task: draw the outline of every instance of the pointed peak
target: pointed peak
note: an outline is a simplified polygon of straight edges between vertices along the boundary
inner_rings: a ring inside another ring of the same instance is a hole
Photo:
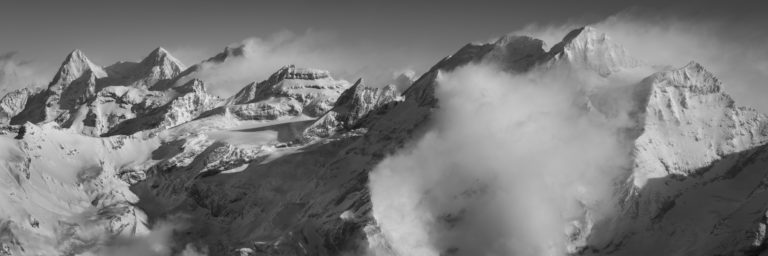
[[[171,55],[168,51],[161,47],[159,47],[151,51],[149,55],[142,60],[141,63],[146,66],[161,66],[168,70],[168,72],[172,73],[176,73],[180,72],[186,68],[180,61]]]
[[[91,75],[97,78],[106,77],[106,72],[101,67],[97,66],[90,61],[80,49],[76,49],[70,52],[62,63],[56,75],[49,85],[49,87],[55,84],[62,83],[68,83],[84,75]]]
[[[145,62],[159,63],[165,60],[168,60],[176,63],[180,62],[172,56],[168,51],[161,47],[158,47],[149,53],[149,55],[141,62]]]
[[[168,51],[161,47],[158,47],[151,52],[149,56],[165,56],[170,55]]]
[[[228,46],[221,52],[214,56],[206,60],[205,62],[213,62],[220,63],[234,57],[241,57],[246,55],[246,47],[244,44],[242,45],[232,47]]]
[[[620,44],[614,41],[606,34],[590,26],[586,26],[572,30],[566,35],[561,42],[552,47],[547,54],[556,59],[568,62],[572,65],[593,70],[602,76],[607,76],[622,69],[630,68],[634,68],[642,65],[642,62],[636,59]]]
[[[358,78],[353,85],[353,87],[356,86],[364,86],[364,82],[363,78]]]
[[[687,88],[693,92],[702,93],[720,93],[722,84],[716,76],[707,70],[700,64],[694,61],[692,61],[682,67],[677,69],[657,73],[653,76],[651,81],[663,87]]]
[[[386,91],[398,91],[398,89],[397,85],[391,84],[389,84],[384,87],[385,92]]]
[[[674,70],[669,71],[667,72],[673,73],[677,73],[684,74],[684,78],[691,79],[700,76],[713,77],[714,79],[714,74],[704,68],[704,66],[699,63],[695,61],[691,61],[682,67]]]
[[[354,82],[355,83],[344,91],[349,91],[353,93],[358,93],[361,91],[365,90],[367,87],[364,83],[364,82],[363,78],[359,78]]]
[[[695,61],[692,60],[684,66],[683,69],[695,71],[699,72],[704,71],[706,71],[706,69],[699,63]]]
[[[69,63],[89,63],[89,60],[83,52],[79,49],[75,49],[69,53],[66,57],[64,62],[63,65],[65,65]]]
[[[184,94],[192,92],[206,92],[206,88],[204,82],[199,79],[195,78],[188,81],[182,85],[177,87],[172,88],[180,93],[184,93]]]
[[[523,35],[512,34],[508,34],[501,37],[494,42],[494,46],[495,45],[503,47],[512,44],[536,44],[543,45],[543,41],[540,40],[529,36]]]
[[[582,26],[584,27],[577,28],[573,30],[566,34],[562,40],[562,43],[567,44],[579,38],[596,38],[600,37],[604,39],[608,37],[606,34],[593,27],[589,26]]]
[[[68,54],[68,58],[74,58],[72,57],[79,58],[85,57],[84,53],[79,49],[74,49]]]

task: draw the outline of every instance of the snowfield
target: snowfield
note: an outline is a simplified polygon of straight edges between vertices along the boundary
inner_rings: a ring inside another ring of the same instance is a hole
[[[202,69],[242,57],[235,47],[189,68],[160,47],[138,62],[122,62],[106,67],[98,66],[77,49],[67,56],[47,88],[13,90],[0,99],[0,255],[268,255],[765,255],[768,208],[768,117],[754,110],[740,106],[726,93],[729,87],[696,61],[675,69],[649,66],[599,30],[587,26],[568,33],[561,42],[546,50],[541,40],[521,35],[509,35],[487,44],[469,44],[438,62],[401,93],[395,85],[366,86],[362,79],[353,83],[333,78],[328,71],[287,65],[263,81],[254,81],[227,99],[208,94],[205,81],[191,78]]]

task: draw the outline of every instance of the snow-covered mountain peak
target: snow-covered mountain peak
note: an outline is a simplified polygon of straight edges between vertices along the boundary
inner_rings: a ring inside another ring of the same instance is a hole
[[[533,45],[539,44],[544,42],[540,40],[526,35],[508,34],[503,36],[496,40],[493,44],[497,46],[505,47],[511,44],[514,45],[526,45],[535,44]]]
[[[317,117],[330,110],[336,100],[342,92],[350,86],[349,81],[333,79],[328,71],[306,68],[300,68],[290,65],[281,68],[264,81],[250,83],[226,101],[224,109],[243,119],[270,120],[286,116],[295,116],[301,114],[313,117]]]
[[[8,123],[12,117],[16,115],[23,110],[25,106],[28,99],[35,94],[39,93],[42,88],[37,88],[33,89],[29,88],[22,88],[9,92],[0,98],[0,124]]]
[[[768,117],[753,110],[736,106],[734,100],[727,94],[721,90],[721,83],[712,73],[696,62],[692,62],[682,68],[659,72],[643,80],[640,86],[645,86],[649,91],[645,109],[643,133],[635,142],[637,150],[635,181],[636,186],[642,186],[648,178],[655,178],[672,174],[679,175],[687,175],[707,165],[725,155],[750,149],[768,142]]]
[[[293,65],[288,65],[279,69],[267,79],[258,83],[252,83],[248,85],[239,92],[232,98],[231,102],[235,104],[243,104],[266,99],[272,97],[286,96],[300,94],[305,94],[322,93],[327,90],[336,93],[341,93],[342,90],[349,86],[349,82],[342,80],[334,80],[328,71],[308,68],[298,68]]]
[[[79,78],[87,72],[85,71],[91,71],[96,78],[106,77],[106,72],[100,67],[90,61],[81,50],[76,49],[69,53],[61,65],[53,80],[49,86],[67,84]]]
[[[186,66],[177,59],[173,57],[170,53],[163,48],[162,47],[158,47],[149,54],[142,62],[143,65],[154,66],[159,66],[178,71],[186,69]]]
[[[353,130],[360,127],[366,118],[378,111],[388,109],[394,103],[402,100],[395,85],[391,85],[381,88],[366,87],[361,77],[350,87],[341,94],[331,110],[327,112],[311,125],[305,129],[303,133],[304,139],[310,140],[320,137],[329,137],[341,131],[345,131]]]
[[[331,78],[329,71],[309,68],[297,68],[293,65],[289,65],[281,68],[270,76],[268,80],[271,83],[275,83],[279,82],[283,80],[291,79],[304,80],[315,80],[327,78]]]
[[[148,56],[144,58],[141,62],[126,70],[123,75],[127,80],[126,85],[144,88],[153,88],[164,87],[170,80],[174,78],[187,68],[186,66],[164,49],[160,47],[158,47],[151,52]]]
[[[714,74],[705,69],[701,64],[691,61],[685,66],[679,69],[659,73],[654,76],[654,79],[659,80],[668,81],[662,84],[666,85],[686,88],[692,92],[703,93],[716,93],[721,91],[721,82],[716,78]]]
[[[246,45],[243,45],[245,44],[234,47],[225,47],[225,49],[221,52],[214,56],[206,60],[205,62],[211,62],[220,63],[232,58],[242,57],[248,54],[247,53]]]
[[[576,29],[568,33],[561,42],[552,47],[549,52],[555,61],[564,61],[573,66],[594,70],[603,76],[607,76],[622,69],[633,68],[643,65],[640,61],[631,56],[627,50],[620,44],[614,41],[606,34],[592,27],[588,26]]]

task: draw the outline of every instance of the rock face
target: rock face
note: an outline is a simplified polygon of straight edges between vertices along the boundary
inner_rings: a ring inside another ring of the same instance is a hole
[[[105,134],[124,122],[137,118],[142,118],[150,113],[167,112],[176,112],[167,117],[173,120],[155,120],[157,124],[130,129],[124,128],[121,133],[134,132],[159,126],[162,121],[167,125],[175,125],[181,120],[186,120],[212,108],[213,101],[219,101],[213,96],[207,95],[201,81],[190,81],[189,85],[162,91],[149,89],[164,87],[183,72],[186,67],[162,48],[157,48],[140,62],[120,62],[105,68],[101,68],[90,61],[81,51],[77,50],[68,55],[51,83],[46,90],[28,96],[22,111],[16,111],[11,120],[12,124],[55,122],[64,128],[73,129],[87,135],[98,136]],[[201,104],[195,107],[185,106],[190,104]],[[168,110],[175,107],[180,108],[176,110]],[[186,97],[177,101],[178,97]]]
[[[643,65],[642,63],[629,54],[627,50],[618,43],[613,41],[610,37],[594,28],[588,26],[571,31],[561,42],[552,47],[549,53],[552,64],[563,63],[568,66],[575,67],[579,67],[595,71],[602,76],[607,76],[622,69],[633,68]]]
[[[258,83],[252,83],[248,85],[226,101],[226,105],[221,108],[218,112],[228,112],[242,119],[249,120],[273,120],[283,117],[305,115],[311,117],[317,117],[330,110],[337,98],[350,84],[345,80],[333,80],[328,71],[300,68],[291,65],[281,68],[266,80]]]
[[[171,99],[161,92],[149,91],[145,89],[123,86],[110,86],[100,91],[95,99],[87,105],[87,112],[80,122],[84,133],[93,136],[98,136],[107,132],[125,121],[133,119],[152,110],[167,104]]]
[[[634,141],[633,167],[626,185],[622,205],[623,213],[614,238],[607,242],[601,238],[594,239],[596,245],[607,246],[597,255],[609,252],[623,254],[633,253],[650,254],[706,254],[711,253],[729,255],[760,251],[765,242],[761,237],[748,235],[725,239],[732,232],[759,232],[760,222],[765,211],[762,176],[758,170],[766,164],[764,146],[768,138],[768,120],[766,116],[751,109],[736,106],[730,96],[723,92],[721,83],[717,78],[698,63],[692,62],[681,68],[654,74],[637,84],[645,91],[641,119],[642,132]],[[695,245],[683,250],[675,243],[689,239],[697,241]],[[718,198],[732,198],[732,203],[717,203]],[[658,244],[656,248],[643,248],[646,243]],[[744,179],[757,179],[750,182]]]
[[[158,48],[153,51],[139,63],[124,62],[120,62],[106,68],[113,80],[111,83],[137,88],[145,89],[166,87],[166,84],[185,70],[186,68],[181,62],[173,57],[164,48]]]
[[[159,94],[154,91],[143,91],[145,94],[141,97],[142,101],[134,101],[134,104],[129,104],[130,108],[135,111],[137,109],[144,110],[127,120],[102,126],[109,132],[98,133],[105,136],[109,136],[117,134],[129,135],[141,131],[150,131],[154,129],[162,130],[176,126],[194,119],[219,105],[223,101],[218,97],[207,93],[203,82],[199,80],[195,79],[182,86],[170,89],[164,93]],[[92,108],[103,113],[103,108],[113,111],[116,109],[103,105],[98,105]],[[96,120],[110,120],[110,118],[96,118]],[[114,115],[115,111],[109,114]]]
[[[488,44],[469,44],[442,60],[413,82],[400,96],[394,85],[381,88],[366,87],[360,79],[354,85],[332,78],[328,71],[285,66],[263,81],[249,84],[232,97],[223,100],[206,92],[205,81],[186,78],[203,64],[246,54],[243,48],[233,48],[187,69],[160,47],[140,62],[120,62],[105,68],[94,65],[78,50],[69,55],[46,90],[18,90],[0,99],[0,117],[25,127],[26,135],[14,141],[18,126],[0,127],[0,177],[0,201],[13,207],[0,209],[0,252],[13,255],[109,253],[100,247],[111,239],[146,235],[153,224],[169,216],[191,216],[194,222],[182,232],[174,232],[171,251],[182,251],[187,244],[204,247],[212,255],[334,255],[364,252],[380,232],[373,217],[367,175],[382,160],[429,131],[433,111],[441,105],[434,91],[442,74],[471,63],[491,64],[513,75],[535,72],[554,72],[562,68],[608,80],[623,76],[626,71],[645,72],[647,67],[608,36],[588,26],[571,32],[549,50],[543,49],[543,41],[525,36],[506,36]],[[760,255],[768,246],[766,242],[768,138],[768,118],[753,110],[738,106],[724,91],[725,85],[702,66],[694,62],[678,69],[650,72],[626,86],[599,86],[582,91],[586,111],[625,125],[617,131],[625,136],[632,153],[624,178],[615,185],[617,214],[608,222],[593,221],[586,207],[577,231],[567,233],[568,251],[584,255]],[[445,251],[461,253],[461,249],[448,246]]]
[[[96,91],[96,80],[106,77],[106,72],[101,68],[92,63],[80,50],[73,50],[66,58],[46,90],[36,95],[28,100],[25,109],[11,119],[11,124],[22,124],[26,122],[31,122],[35,123],[51,121],[64,122],[68,119],[70,114],[78,105],[82,104],[95,95]]]
[[[41,91],[33,89],[26,88],[22,88],[9,92],[3,96],[0,100],[0,124],[5,124],[9,123],[11,118],[21,112],[25,106],[29,98],[34,95]]]
[[[378,111],[385,111],[395,103],[401,100],[394,85],[390,85],[383,88],[376,88],[366,87],[360,79],[351,87],[342,93],[331,110],[326,113],[304,131],[304,136],[309,137],[328,137],[340,131],[347,131],[352,130],[359,124],[361,120]]]
[[[768,139],[768,119],[763,115],[753,110],[742,107],[737,107],[731,97],[722,91],[721,82],[711,73],[694,61],[682,68],[675,70],[658,73],[644,80],[640,86],[647,86],[650,90],[645,116],[644,133],[636,140],[638,172],[635,172],[634,181],[635,186],[642,186],[646,180],[671,175],[690,175],[692,171],[705,166],[725,155],[742,151],[764,144]]]

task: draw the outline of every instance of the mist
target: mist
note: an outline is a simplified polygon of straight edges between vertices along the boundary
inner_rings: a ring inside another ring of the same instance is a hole
[[[49,81],[45,81],[53,75],[43,75],[42,68],[38,67],[33,62],[20,59],[17,52],[7,52],[9,53],[0,54],[0,93],[3,89],[11,90],[28,87],[42,86]],[[0,95],[1,97],[5,95]]]
[[[130,236],[124,236],[118,235],[114,237],[103,235],[99,238],[104,242],[99,243],[96,247],[91,249],[82,255],[101,255],[124,256],[169,256],[173,255],[184,256],[201,256],[208,255],[206,247],[198,247],[192,244],[179,244],[174,238],[175,233],[182,232],[191,226],[186,216],[180,215],[176,215],[157,221],[149,230]]]
[[[403,85],[402,75],[413,77],[414,69],[418,69],[433,61],[429,56],[424,56],[400,49],[386,49],[363,41],[346,39],[333,32],[326,31],[308,30],[303,33],[296,33],[286,30],[265,37],[252,37],[230,47],[238,47],[243,46],[244,56],[230,59],[222,63],[210,63],[203,65],[203,70],[194,76],[210,84],[209,90],[216,95],[227,97],[232,95],[250,82],[262,81],[281,67],[292,64],[298,67],[316,68],[330,71],[333,78],[353,81],[361,77],[365,79],[368,86],[381,87],[394,83],[399,88],[409,85]],[[185,50],[186,54],[190,54],[190,50]]]
[[[386,159],[371,173],[370,183],[373,214],[392,250],[398,255],[439,255],[452,251],[460,255],[564,255],[584,243],[592,225],[611,216],[614,211],[612,204],[613,185],[628,157],[628,151],[616,132],[616,125],[585,109],[582,89],[592,84],[591,78],[570,76],[568,72],[537,71],[527,75],[512,75],[488,65],[470,65],[439,76],[436,92],[439,102],[433,129],[412,147]],[[387,255],[377,250],[378,255]]]
[[[714,15],[705,17],[689,16],[635,8],[626,10],[610,16],[594,24],[578,23],[552,24],[531,24],[513,33],[529,35],[544,40],[550,47],[561,40],[563,35],[572,29],[586,25],[593,26],[621,44],[634,56],[650,65],[680,67],[691,61],[696,61],[715,74],[723,83],[726,92],[733,96],[738,104],[754,108],[763,113],[768,113],[768,104],[761,95],[768,93],[768,49],[764,44],[768,39],[768,33],[760,23],[754,23],[744,20],[728,19]]]

